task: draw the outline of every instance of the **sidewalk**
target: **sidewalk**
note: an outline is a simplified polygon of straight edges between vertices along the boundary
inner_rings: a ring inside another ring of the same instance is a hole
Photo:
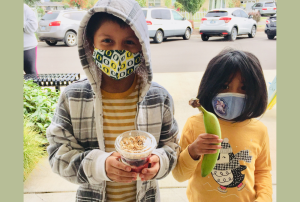
[[[30,175],[24,184],[24,202],[55,202],[59,201],[70,202],[74,202],[78,185],[72,184],[53,173],[46,158],[41,160],[37,166]],[[188,100],[196,96],[197,92],[203,73],[204,72],[189,72],[187,73],[154,73],[154,81],[157,82],[166,88],[173,97],[175,105],[175,117],[179,125],[180,132],[181,131],[188,117],[199,112],[188,105]],[[188,182],[179,183],[170,175],[159,182],[161,194],[161,202],[188,202],[186,195],[186,189]],[[268,110],[260,120],[268,127],[268,129],[270,140],[271,158],[273,170],[271,171],[273,184],[273,202],[276,202],[276,105],[272,110]],[[272,82],[272,81],[276,74],[276,70],[266,70],[264,72],[267,85],[269,86],[268,82]]]

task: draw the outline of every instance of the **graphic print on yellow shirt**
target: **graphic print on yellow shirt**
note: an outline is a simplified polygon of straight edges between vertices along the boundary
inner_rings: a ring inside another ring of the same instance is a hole
[[[235,154],[232,151],[231,145],[229,144],[229,140],[228,138],[224,138],[223,142],[221,143],[221,147],[219,155],[215,166],[212,172],[211,173],[214,179],[220,186],[218,187],[218,191],[225,193],[227,192],[226,188],[234,188],[236,187],[238,191],[241,191],[245,186],[245,182],[243,182],[244,178],[245,178],[245,174],[242,174],[243,169],[244,171],[248,167],[244,165],[240,165],[239,160],[246,161],[244,162],[251,163],[252,157],[253,156],[249,156],[249,150],[243,150]]]

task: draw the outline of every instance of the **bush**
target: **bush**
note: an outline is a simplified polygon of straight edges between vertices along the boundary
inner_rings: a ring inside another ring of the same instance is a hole
[[[23,109],[24,117],[29,121],[28,126],[32,127],[38,133],[40,133],[45,136],[46,129],[50,125],[59,96],[59,92],[53,92],[51,89],[47,88],[42,89],[41,87],[36,84],[31,80],[26,80],[28,81],[24,81],[23,94]]]
[[[257,11],[250,11],[248,14],[249,16],[252,15],[254,20],[258,23],[260,21],[261,17],[260,13]]]
[[[46,153],[44,145],[47,141],[45,137],[40,135],[36,132],[32,130],[32,128],[28,126],[30,123],[29,121],[25,119],[24,121],[23,142],[23,180],[24,182],[27,178],[29,174],[33,169],[38,161],[39,161],[41,157],[45,156]]]

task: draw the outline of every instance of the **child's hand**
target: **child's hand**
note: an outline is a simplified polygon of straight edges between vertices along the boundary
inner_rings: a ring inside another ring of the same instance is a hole
[[[202,154],[212,154],[217,152],[216,148],[217,149],[221,149],[221,145],[213,145],[219,143],[220,143],[224,140],[221,139],[216,135],[204,133],[205,134],[200,134],[194,142],[190,145],[189,144],[188,150],[190,155],[194,160],[198,160]]]
[[[150,180],[150,179],[154,178],[154,177],[157,173],[159,171],[160,165],[159,160],[160,160],[158,156],[153,154],[152,154],[150,158],[149,157],[149,162],[151,165],[151,167],[149,168],[144,168],[141,173],[143,174],[139,174],[139,178],[140,177],[142,181]]]
[[[118,152],[114,152],[113,154],[106,159],[105,166],[107,177],[111,179],[112,181],[119,182],[129,183],[136,180],[137,176],[137,173],[133,172],[129,172],[131,171],[131,167],[126,165],[123,163],[119,161],[120,157],[121,157],[119,153]]]

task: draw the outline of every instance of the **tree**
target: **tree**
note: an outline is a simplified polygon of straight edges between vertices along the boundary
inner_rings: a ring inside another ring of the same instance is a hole
[[[174,5],[176,9],[179,9],[180,11],[184,11],[183,6],[182,4],[176,1]]]
[[[178,2],[182,4],[184,10],[190,13],[191,13],[190,18],[191,20],[193,16],[196,12],[198,12],[199,11],[203,4],[204,4],[205,0],[177,0]]]
[[[50,0],[50,2],[62,2],[62,0]]]
[[[24,3],[28,5],[29,6],[34,6],[35,3],[40,2],[40,0],[24,0]]]
[[[99,0],[88,0],[88,2],[86,8],[89,9],[93,7],[97,2]]]
[[[239,1],[241,0],[228,0],[228,7],[231,8],[240,7],[241,2]]]
[[[69,5],[73,7],[77,7],[79,9],[81,8],[82,9],[86,8],[87,4],[89,0],[64,0],[64,2],[68,2]]]
[[[139,4],[141,7],[146,7],[147,5],[146,4],[146,0],[136,0]]]
[[[172,0],[164,0],[165,6],[169,8],[170,8],[172,4]]]

